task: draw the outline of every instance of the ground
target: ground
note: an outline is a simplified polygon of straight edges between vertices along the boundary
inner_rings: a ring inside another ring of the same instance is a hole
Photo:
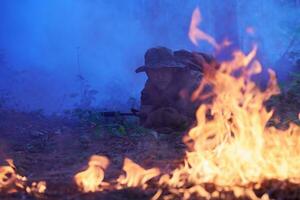
[[[73,176],[78,172],[84,169],[91,155],[105,155],[110,159],[111,163],[106,173],[106,180],[112,180],[117,178],[122,172],[123,158],[128,157],[145,168],[158,167],[164,172],[169,172],[178,165],[183,157],[185,147],[181,140],[183,133],[177,133],[168,135],[158,134],[149,130],[143,129],[139,132],[136,128],[126,130],[122,135],[114,134],[108,129],[104,128],[96,132],[94,128],[78,121],[59,117],[46,117],[37,113],[24,113],[2,110],[0,113],[0,140],[1,150],[0,154],[2,161],[8,158],[12,158],[19,174],[27,177],[31,181],[40,181],[42,180],[47,182],[47,189],[46,193],[47,199],[93,199],[100,195],[84,195],[78,192],[73,181]],[[138,189],[135,197],[147,198],[144,193],[139,194]],[[136,192],[125,192],[127,200],[132,198],[129,193],[134,195]],[[11,199],[19,199],[21,194],[18,194],[10,196]],[[30,199],[33,198],[25,195],[21,198]],[[123,196],[122,192],[119,192],[118,199]],[[10,198],[5,195],[5,199]]]
[[[112,181],[117,179],[122,172],[123,158],[128,157],[145,168],[158,167],[164,173],[170,172],[175,168],[182,163],[186,147],[181,140],[185,132],[178,133],[160,134],[152,130],[144,129],[137,124],[133,126],[128,126],[125,131],[112,131],[111,125],[114,123],[110,121],[103,125],[102,128],[92,126],[88,123],[83,123],[75,119],[59,117],[46,117],[38,113],[25,113],[3,110],[0,111],[0,154],[1,162],[8,158],[13,159],[18,173],[23,176],[27,177],[29,182],[40,181],[47,181],[47,189],[44,195],[29,195],[24,192],[20,192],[13,194],[0,194],[0,199],[15,200],[29,200],[34,199],[61,200],[121,200],[150,199],[158,189],[150,185],[149,189],[143,191],[137,188],[108,192],[103,192],[84,194],[78,191],[73,180],[73,176],[78,172],[84,169],[91,155],[105,155],[110,159],[111,163],[105,174],[105,181]],[[299,199],[300,195],[300,186],[283,181],[276,181],[267,181],[263,187],[256,190],[255,193],[260,196],[266,192],[275,199]],[[222,199],[232,199],[232,192],[225,192]],[[208,184],[206,187],[207,191],[214,190],[213,184]],[[178,197],[175,199],[182,199]]]

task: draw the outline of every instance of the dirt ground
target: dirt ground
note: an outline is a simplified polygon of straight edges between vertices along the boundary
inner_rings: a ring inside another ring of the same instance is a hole
[[[185,146],[182,142],[182,135],[185,133],[163,134],[158,134],[149,130],[137,134],[135,129],[130,130],[126,130],[126,134],[119,135],[113,134],[104,128],[97,132],[93,128],[74,120],[55,117],[45,117],[36,113],[24,113],[2,110],[0,113],[0,157],[2,161],[8,158],[12,158],[19,174],[27,177],[29,181],[47,181],[47,187],[45,196],[39,198],[54,199],[107,199],[107,195],[110,195],[109,199],[148,199],[147,194],[139,192],[138,189],[119,191],[112,194],[105,194],[105,197],[101,198],[104,194],[96,194],[88,195],[78,192],[73,181],[73,176],[78,172],[84,169],[91,155],[105,155],[110,159],[111,163],[105,174],[105,181],[117,179],[122,172],[123,159],[127,157],[145,168],[159,167],[162,172],[169,172],[177,166],[182,160],[184,154]],[[24,194],[19,193],[7,196],[2,196],[2,199],[34,199],[34,197]]]
[[[127,157],[147,169],[153,167],[158,167],[162,173],[169,173],[182,163],[186,147],[182,142],[182,138],[185,133],[160,134],[151,130],[143,129],[136,124],[121,134],[114,133],[104,125],[100,130],[85,123],[81,123],[77,120],[59,117],[46,117],[37,113],[24,113],[1,110],[0,115],[0,165],[7,158],[13,159],[17,173],[28,178],[28,183],[42,181],[46,181],[47,185],[47,189],[43,195],[30,195],[23,191],[12,194],[0,194],[0,199],[15,200],[31,200],[35,199],[58,200],[146,200],[151,198],[158,189],[151,185],[145,192],[138,188],[99,192],[86,194],[79,192],[73,180],[74,175],[78,172],[84,170],[91,155],[102,155],[106,156],[110,159],[111,163],[105,173],[105,181],[112,182],[118,178],[123,173],[122,169],[124,157]],[[283,181],[269,180],[260,188],[255,191],[258,196],[267,193],[274,199],[300,199],[300,186]],[[233,194],[229,192],[224,194],[222,199],[233,199]],[[206,187],[212,188],[211,184]],[[178,197],[176,199],[182,199]]]

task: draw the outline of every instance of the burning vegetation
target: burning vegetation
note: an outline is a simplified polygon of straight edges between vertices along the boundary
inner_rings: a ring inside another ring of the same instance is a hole
[[[102,193],[103,194],[125,191],[131,188],[137,188],[146,196],[131,197],[129,198],[160,199],[249,199],[261,199],[265,200],[277,198],[283,199],[300,199],[300,127],[291,122],[285,129],[279,129],[269,125],[269,121],[274,115],[274,109],[267,109],[265,104],[271,97],[280,93],[274,71],[269,70],[269,80],[266,89],[259,88],[253,79],[254,75],[261,73],[262,69],[260,62],[256,59],[257,48],[255,45],[248,55],[236,49],[232,54],[232,59],[220,62],[210,62],[201,54],[191,54],[202,70],[197,70],[197,75],[201,74],[201,81],[191,96],[192,101],[202,102],[196,112],[196,123],[182,139],[187,148],[181,161],[175,166],[163,169],[159,167],[144,167],[127,157],[123,158],[122,173],[115,173],[119,176],[107,175],[111,166],[117,161],[112,157],[104,155],[95,155],[91,156],[86,167],[69,176],[74,181],[72,194],[81,194],[65,199],[92,199],[92,196],[80,196],[82,194],[89,195]],[[8,160],[6,165],[0,166],[0,192],[6,195],[13,193],[22,193],[42,199],[52,199],[48,189],[47,181],[31,181],[27,178],[17,174],[17,170],[12,161]],[[192,42],[197,46],[200,39],[209,42],[218,52],[231,43],[227,41],[220,45],[209,35],[198,28],[201,19],[201,11],[197,8],[193,13],[190,27],[189,36]],[[278,197],[275,191],[279,189],[287,191],[280,193]],[[103,199],[109,199],[109,196],[102,196]],[[156,139],[157,133],[152,133]],[[254,34],[252,29],[247,30]],[[293,192],[288,192],[293,187]],[[114,148],[113,144],[110,148]]]
[[[76,184],[81,191],[86,192],[93,192],[100,191],[102,190],[101,185],[103,184],[104,176],[104,171],[108,166],[110,161],[106,158],[107,157],[94,155],[93,157],[92,155],[88,164],[88,168],[85,170],[76,174],[74,178]]]

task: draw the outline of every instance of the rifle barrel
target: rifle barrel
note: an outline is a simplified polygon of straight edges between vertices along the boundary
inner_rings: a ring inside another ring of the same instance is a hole
[[[129,113],[124,113],[116,111],[108,111],[104,112],[101,112],[100,114],[105,117],[109,117],[124,116],[137,116],[137,114],[135,113],[131,113],[127,112]]]

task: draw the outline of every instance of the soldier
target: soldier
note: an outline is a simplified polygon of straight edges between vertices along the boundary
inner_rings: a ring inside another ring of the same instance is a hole
[[[145,65],[137,68],[136,73],[145,72],[148,78],[141,94],[141,101],[140,120],[141,124],[148,128],[153,128],[159,130],[178,130],[186,128],[194,118],[195,109],[199,106],[199,103],[191,101],[191,95],[201,81],[203,65],[199,61],[199,56],[207,62],[211,62],[212,58],[207,55],[200,53],[193,53],[183,50],[173,52],[169,49],[164,47],[157,47],[148,50],[145,55]]]

